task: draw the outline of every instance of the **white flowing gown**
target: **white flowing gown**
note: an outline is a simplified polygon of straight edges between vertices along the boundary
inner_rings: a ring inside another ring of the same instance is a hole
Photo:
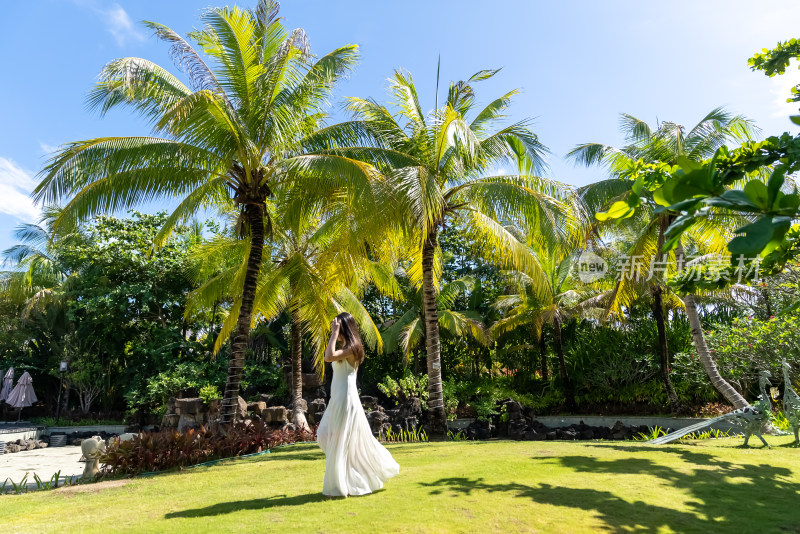
[[[317,430],[317,441],[326,456],[326,467],[323,486],[323,494],[329,496],[364,495],[382,488],[385,481],[399,473],[399,465],[392,457],[388,450],[379,443],[372,434],[369,424],[359,398],[356,386],[356,371],[346,359],[332,362],[333,372],[330,401]]]

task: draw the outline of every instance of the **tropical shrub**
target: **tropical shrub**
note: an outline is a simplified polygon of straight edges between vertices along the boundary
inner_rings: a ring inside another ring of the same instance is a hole
[[[377,385],[379,391],[396,404],[400,404],[411,398],[419,398],[422,404],[423,409],[427,409],[428,389],[428,379],[427,375],[416,376],[410,373],[408,373],[400,379],[396,380],[389,376],[384,377],[383,381]]]
[[[102,474],[111,476],[136,475],[145,472],[157,472],[186,467],[217,459],[227,458],[261,452],[281,445],[316,440],[316,431],[309,432],[300,430],[274,430],[262,422],[256,422],[248,425],[237,424],[211,431],[206,427],[179,432],[175,430],[155,432],[142,432],[129,441],[114,441],[99,458],[102,465]]]
[[[707,332],[707,337],[710,350],[715,357],[721,373],[745,395],[750,392],[752,397],[758,393],[752,390],[757,386],[759,371],[764,370],[771,371],[776,386],[782,379],[781,359],[785,359],[795,367],[800,364],[800,315],[795,313],[766,319],[752,317],[742,317],[734,319],[730,325],[715,325],[714,329]]]

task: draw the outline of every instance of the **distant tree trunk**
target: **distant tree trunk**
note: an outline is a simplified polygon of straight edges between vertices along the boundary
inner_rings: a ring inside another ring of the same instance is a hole
[[[698,357],[705,369],[715,389],[729,402],[737,409],[750,405],[720,374],[715,362],[708,349],[703,330],[693,295],[689,294],[683,297],[685,307]],[[685,252],[680,242],[676,249],[676,255],[679,271],[681,271],[685,262]]]
[[[651,293],[653,298],[652,309],[657,328],[660,359],[660,370],[661,378],[668,396],[671,412],[676,413],[680,412],[682,408],[677,394],[671,381],[669,365],[669,356],[662,296],[663,288],[657,284],[651,284]]]
[[[302,332],[298,309],[291,310],[291,343],[292,365],[292,388],[293,410],[293,418],[294,424],[297,429],[310,429],[305,417],[302,405],[303,404],[302,391]]]
[[[261,206],[254,204],[248,204],[245,208],[245,215],[249,225],[252,239],[248,258],[246,275],[244,280],[240,310],[236,325],[231,355],[229,359],[227,378],[221,409],[221,423],[232,423],[235,419],[239,408],[238,399],[246,352],[252,320],[253,303],[257,285],[257,281],[262,263],[264,240],[264,230],[263,211]]]
[[[547,351],[544,328],[542,328],[539,337],[540,361],[541,375],[543,380],[547,382],[548,376]]]
[[[435,254],[437,246],[438,228],[434,226],[429,232],[423,246],[422,255],[423,285],[423,303],[425,326],[428,380],[429,395],[428,400],[429,431],[432,436],[444,436],[446,432],[446,414],[444,410],[441,371],[440,340],[435,286],[433,276],[433,267]]]
[[[575,411],[575,402],[573,386],[567,372],[563,350],[561,322],[561,318],[557,316],[553,319],[554,333],[554,345],[559,363],[559,370],[564,389],[567,410]]]
[[[671,411],[676,414],[681,411],[682,407],[671,380],[669,356],[663,301],[663,287],[664,281],[661,276],[654,276],[655,281],[651,283],[650,289],[653,298],[652,309],[657,328],[658,342],[660,358],[660,369],[661,379],[668,397]],[[660,255],[665,242],[665,232],[674,219],[670,214],[660,215],[659,224],[659,230],[657,240],[656,253]],[[662,261],[666,258],[661,256]],[[651,272],[651,276],[655,274]]]

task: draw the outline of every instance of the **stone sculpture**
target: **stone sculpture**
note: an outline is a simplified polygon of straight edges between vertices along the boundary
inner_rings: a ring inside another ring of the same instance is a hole
[[[763,426],[770,422],[771,414],[771,402],[766,387],[770,385],[769,378],[772,374],[768,371],[760,371],[759,386],[761,393],[755,403],[715,418],[679,430],[649,441],[650,444],[659,445],[675,441],[685,436],[708,427],[719,422],[728,422],[741,428],[745,436],[745,440],[742,446],[747,448],[750,437],[754,434],[763,442],[764,446],[769,447],[761,432]]]
[[[82,457],[80,461],[86,462],[82,479],[93,479],[99,472],[99,461],[98,456],[106,452],[106,443],[100,436],[94,436],[91,438],[86,439],[81,442]]]
[[[783,373],[784,377],[784,393],[782,401],[784,415],[789,422],[795,437],[795,446],[800,446],[800,439],[799,435],[800,425],[800,397],[793,388],[789,373],[790,369],[790,365],[784,360],[782,360]]]

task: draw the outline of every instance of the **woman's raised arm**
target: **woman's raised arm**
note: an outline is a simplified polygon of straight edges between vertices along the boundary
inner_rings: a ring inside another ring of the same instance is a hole
[[[332,321],[331,328],[331,335],[325,350],[324,361],[327,362],[331,362],[346,359],[351,352],[348,347],[341,350],[336,350],[336,344],[339,334],[341,326],[337,317]]]

